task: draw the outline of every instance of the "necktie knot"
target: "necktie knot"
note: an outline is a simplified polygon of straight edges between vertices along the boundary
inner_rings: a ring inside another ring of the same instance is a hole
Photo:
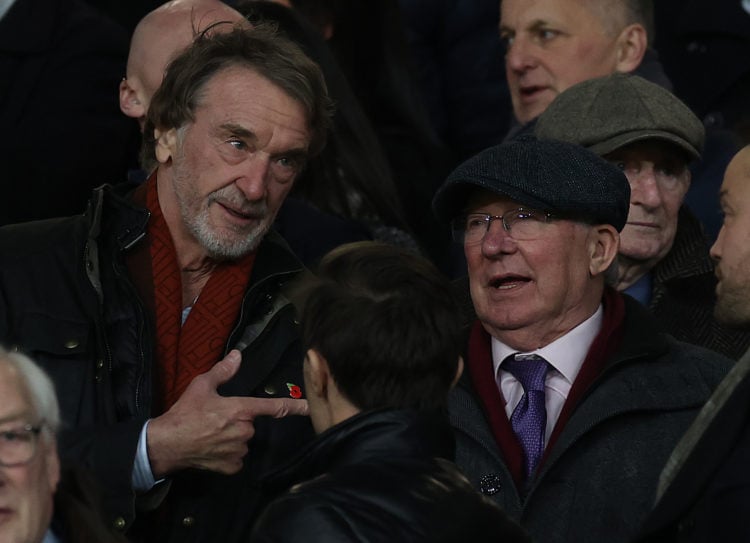
[[[547,361],[540,356],[533,354],[523,354],[517,353],[506,358],[502,365],[503,368],[514,376],[521,384],[525,392],[528,393],[533,391],[544,392],[546,375],[549,366]]]

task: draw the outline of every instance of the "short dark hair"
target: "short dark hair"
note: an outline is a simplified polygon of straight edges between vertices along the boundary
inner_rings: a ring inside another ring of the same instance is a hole
[[[607,31],[614,34],[618,34],[626,27],[632,24],[640,24],[645,28],[649,44],[653,42],[654,34],[654,19],[653,0],[610,0],[606,2],[602,2],[602,0],[587,0],[590,8],[596,13]]]
[[[626,20],[626,24],[641,24],[646,30],[649,44],[653,43],[655,35],[654,13],[653,0],[625,0]]]
[[[332,108],[323,76],[318,66],[293,42],[277,33],[272,25],[260,25],[250,29],[238,25],[228,32],[216,32],[210,27],[198,35],[192,44],[169,64],[164,79],[152,98],[148,111],[144,131],[143,163],[154,163],[155,155],[154,128],[165,130],[181,127],[194,120],[195,111],[200,105],[203,90],[208,82],[219,72],[230,67],[243,66],[252,69],[278,87],[302,105],[307,115],[307,124],[311,134],[309,153],[313,157],[324,147],[330,123]]]
[[[389,408],[427,410],[441,409],[446,405],[448,393],[455,378],[463,348],[460,313],[448,281],[428,260],[405,249],[376,242],[360,242],[340,246],[322,259],[316,276],[308,276],[300,281],[292,296],[300,309],[305,347],[317,350],[327,361],[332,375],[341,393],[354,405],[362,410]]]

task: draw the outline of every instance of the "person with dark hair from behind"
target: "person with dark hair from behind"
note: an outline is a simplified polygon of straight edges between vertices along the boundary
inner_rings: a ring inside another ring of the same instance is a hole
[[[127,541],[121,535],[111,532],[105,524],[100,513],[93,484],[78,470],[60,468],[56,435],[60,426],[60,411],[53,384],[45,372],[26,356],[0,348],[0,542],[8,543],[114,543]]]
[[[474,491],[452,462],[454,441],[444,413],[448,392],[462,371],[462,342],[458,309],[446,280],[429,261],[399,248],[371,242],[344,245],[328,254],[321,262],[317,277],[309,276],[301,280],[292,296],[300,307],[305,352],[304,375],[311,417],[319,438],[301,451],[298,459],[271,476],[266,483],[281,490],[291,488],[267,507],[253,530],[252,542],[297,541],[528,541],[526,534],[493,503]]]

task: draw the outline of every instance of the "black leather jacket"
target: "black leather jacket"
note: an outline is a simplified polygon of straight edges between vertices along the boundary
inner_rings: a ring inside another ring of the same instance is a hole
[[[181,472],[172,478],[167,513],[159,512],[159,521],[144,530],[138,521],[149,517],[141,512],[149,500],[135,496],[131,486],[132,468],[140,431],[151,410],[151,378],[155,346],[155,324],[134,290],[123,256],[144,239],[149,213],[130,202],[124,189],[105,186],[96,189],[85,215],[7,226],[0,229],[0,341],[27,353],[51,375],[60,399],[64,427],[60,440],[61,455],[90,469],[103,487],[104,506],[110,521],[136,539],[159,541],[237,541],[245,538],[256,509],[263,505],[256,482],[261,473],[314,435],[308,418],[294,417],[270,421],[262,417],[256,420],[256,433],[242,471],[233,477],[206,472]],[[260,245],[238,321],[224,349],[242,348],[243,362],[236,376],[218,390],[225,395],[278,397],[289,396],[288,382],[302,386],[302,352],[293,309],[280,292],[283,284],[302,268],[281,239],[271,231]]]
[[[332,542],[449,542],[482,541],[529,542],[523,530],[515,524],[491,501],[472,489],[468,481],[447,458],[452,457],[453,437],[448,422],[439,416],[404,410],[386,410],[362,413],[330,428],[300,454],[297,460],[267,480],[267,485],[281,490],[302,481],[270,505],[260,517],[250,541],[274,543],[307,541]]]

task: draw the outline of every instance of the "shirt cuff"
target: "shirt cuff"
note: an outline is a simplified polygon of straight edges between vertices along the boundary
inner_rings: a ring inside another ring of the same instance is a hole
[[[138,493],[145,493],[165,479],[155,480],[153,474],[148,456],[147,447],[147,430],[150,419],[144,425],[140,434],[132,474],[132,483],[134,490]]]

